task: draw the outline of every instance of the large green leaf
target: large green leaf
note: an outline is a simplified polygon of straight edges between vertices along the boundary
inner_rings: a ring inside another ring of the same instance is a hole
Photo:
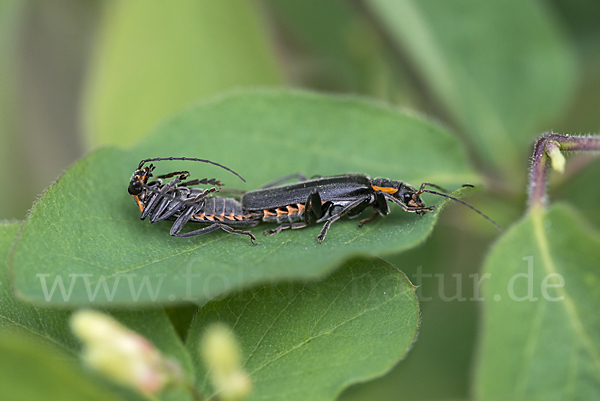
[[[30,342],[35,340],[43,345],[52,347],[62,354],[75,358],[79,350],[79,344],[71,332],[69,325],[71,310],[54,308],[45,308],[27,303],[15,298],[8,277],[7,261],[10,249],[19,227],[19,223],[0,223],[0,333],[21,336],[26,335]],[[191,362],[189,357],[164,311],[158,310],[129,311],[125,310],[113,310],[107,312],[128,327],[149,339],[164,354],[176,359],[190,376],[192,371]],[[187,400],[187,393],[181,389],[173,389],[164,393],[165,400]]]
[[[190,102],[219,93],[227,89],[243,86],[276,85],[281,80],[262,28],[256,3],[237,0],[185,0],[174,2],[147,2],[143,0],[106,2],[99,39],[86,94],[86,132],[90,145],[131,145],[161,120]]]
[[[75,164],[50,188],[33,208],[15,247],[12,266],[19,295],[32,300],[56,303],[134,303],[195,301],[201,303],[223,292],[255,283],[284,278],[314,278],[327,274],[350,256],[362,254],[379,255],[399,252],[423,242],[432,229],[438,211],[419,216],[393,208],[393,213],[358,229],[356,222],[339,221],[333,224],[325,241],[319,245],[316,240],[320,227],[284,232],[272,237],[258,237],[259,246],[252,246],[247,238],[219,232],[187,239],[169,237],[169,221],[153,225],[139,221],[139,211],[126,189],[132,172],[142,158],[161,156],[191,156],[209,158],[238,170],[249,180],[243,188],[253,188],[284,175],[296,172],[327,175],[357,172],[403,180],[418,185],[425,180],[452,188],[477,179],[466,163],[464,152],[455,139],[437,125],[353,98],[337,98],[277,91],[242,94],[190,109],[165,124],[130,152],[108,149],[95,153]],[[235,186],[242,183],[227,172],[202,164],[161,162],[157,174],[189,168],[198,176],[216,176]],[[274,225],[262,225],[252,231],[257,234]],[[433,196],[426,201],[441,202]]]
[[[559,116],[569,98],[574,82],[574,57],[552,16],[539,1],[502,0],[478,1],[463,0],[457,1],[369,0],[372,9],[386,27],[394,41],[407,53],[431,89],[441,100],[451,115],[471,138],[483,161],[492,164],[513,180],[525,165],[527,149],[534,136]]]
[[[201,336],[208,325],[215,322],[227,323],[239,337],[244,357],[243,367],[250,375],[253,382],[253,391],[248,400],[273,399],[298,400],[333,400],[342,389],[353,383],[375,377],[389,370],[409,349],[415,338],[419,323],[419,310],[414,287],[403,273],[379,259],[357,259],[349,262],[337,272],[322,282],[303,284],[283,284],[248,290],[218,301],[208,303],[194,319],[187,343],[190,354],[197,355]],[[211,394],[206,367],[196,356],[195,361],[198,384],[204,394]]]
[[[476,287],[472,277],[479,277],[480,268],[491,238],[480,232],[465,229],[465,224],[458,219],[459,213],[454,213],[449,216],[442,215],[432,234],[423,245],[390,258],[390,263],[402,270],[416,287],[421,313],[418,341],[405,359],[389,373],[380,378],[350,387],[339,397],[338,401],[387,401],[408,400],[412,401],[451,400],[456,401],[469,399],[472,376],[471,367],[477,335],[477,318],[481,304],[473,298],[480,298],[480,293]],[[457,205],[452,207],[457,212],[462,208]]]
[[[600,234],[590,229],[572,209],[564,205],[556,204],[546,213],[535,209],[508,231],[494,247],[486,262],[484,272],[492,276],[484,281],[484,323],[475,391],[480,400],[591,400],[600,398],[600,319],[598,315],[600,275],[598,268],[600,259]]]
[[[20,225],[16,222],[0,224],[0,332],[26,332],[31,336],[53,344],[62,350],[74,356],[77,348],[77,343],[68,328],[69,310],[59,309],[46,309],[31,305],[15,298],[10,284],[7,263],[10,250]]]

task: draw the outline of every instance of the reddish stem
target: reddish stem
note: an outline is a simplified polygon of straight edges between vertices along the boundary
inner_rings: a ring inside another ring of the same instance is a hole
[[[540,136],[535,145],[532,160],[529,182],[529,207],[546,207],[546,175],[549,158],[547,151],[547,144],[552,143],[557,144],[561,151],[600,151],[600,136],[577,136],[563,135],[551,133],[545,133]]]

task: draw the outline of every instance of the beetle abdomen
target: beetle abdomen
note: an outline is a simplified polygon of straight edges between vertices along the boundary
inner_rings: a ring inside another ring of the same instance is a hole
[[[203,223],[218,222],[222,222],[232,226],[238,225],[247,227],[256,225],[259,221],[254,219],[252,215],[244,211],[240,203],[236,200],[232,198],[214,197],[209,197],[204,200],[204,206],[201,212],[192,216],[191,221]]]
[[[298,203],[272,209],[263,209],[261,219],[265,222],[271,222],[282,223],[287,222],[291,223],[305,220],[304,219],[304,212],[305,208],[304,204]]]

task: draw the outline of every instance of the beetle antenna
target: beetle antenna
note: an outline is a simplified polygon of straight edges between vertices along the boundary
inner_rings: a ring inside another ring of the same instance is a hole
[[[157,161],[163,161],[167,160],[172,161],[176,160],[179,161],[195,161],[207,163],[220,167],[232,173],[240,178],[244,183],[246,180],[233,170],[225,166],[215,162],[210,161],[210,160],[194,158],[180,157],[169,157],[167,158],[152,158],[141,160],[137,169],[141,169],[144,164],[148,162]]]
[[[498,230],[502,230],[501,226],[488,216],[473,206],[453,196],[438,192],[426,189],[420,189],[419,192],[425,192],[451,199],[464,205],[476,212],[493,224]],[[464,186],[472,187],[472,185],[468,184]]]

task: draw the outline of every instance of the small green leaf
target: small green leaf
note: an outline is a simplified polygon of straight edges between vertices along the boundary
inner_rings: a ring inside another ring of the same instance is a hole
[[[151,2],[131,0],[105,2],[97,50],[91,70],[85,100],[86,132],[90,147],[101,145],[132,145],[161,120],[190,102],[217,94],[227,89],[243,86],[276,85],[280,82],[279,73],[264,31],[260,25],[260,16],[257,4],[244,1],[181,0],[174,3]]]
[[[475,391],[479,400],[591,400],[600,398],[600,319],[597,312],[600,301],[600,274],[598,268],[600,257],[600,234],[585,225],[578,214],[565,205],[555,204],[546,212],[535,209],[506,233],[494,247],[485,264],[485,273],[491,275],[484,283],[484,323]]]
[[[598,199],[600,199],[600,187],[597,183],[600,176],[600,159],[596,159],[582,171],[577,171],[577,174],[568,174],[559,177],[556,173],[553,177],[563,185],[559,185],[556,194],[552,190],[550,196],[552,200],[554,197],[567,200],[574,205],[584,214],[589,222],[600,228],[600,209],[598,206]],[[573,159],[572,166],[578,163]],[[567,162],[567,170],[569,167],[569,162]]]
[[[273,399],[300,400],[333,400],[345,388],[354,383],[376,377],[386,372],[405,355],[415,338],[419,324],[419,309],[414,287],[402,272],[378,259],[359,259],[348,262],[338,271],[323,281],[304,284],[279,284],[245,291],[224,299],[208,303],[197,315],[190,331],[187,346],[194,359],[199,387],[206,394],[211,394],[206,368],[198,356],[199,343],[206,326],[216,322],[227,323],[239,338],[244,356],[243,369],[249,373],[253,382],[253,391],[248,400]]]
[[[397,0],[369,0],[368,3],[402,50],[406,51],[431,89],[441,100],[449,112],[471,138],[480,154],[480,159],[493,165],[509,177],[517,176],[525,164],[525,152],[541,128],[556,120],[568,102],[575,82],[575,57],[569,49],[562,33],[543,3],[538,1],[502,0],[475,1]]]
[[[114,391],[102,385],[99,381],[93,380],[77,365],[69,361],[68,355],[53,348],[32,339],[28,336],[1,332],[0,337],[0,386],[2,393],[2,399],[8,400],[31,401],[43,400],[48,401],[67,401],[94,400],[101,401],[142,400],[146,398],[130,393],[125,399]]]
[[[478,180],[465,161],[465,154],[456,140],[435,124],[357,99],[320,96],[304,93],[276,91],[241,94],[187,110],[160,128],[130,152],[108,149],[93,154],[75,164],[50,188],[33,208],[15,247],[12,267],[19,296],[40,302],[78,304],[139,304],[190,301],[202,303],[222,293],[257,283],[285,278],[313,278],[326,275],[351,256],[398,253],[424,241],[431,231],[439,210],[420,216],[403,212],[392,204],[392,214],[357,229],[357,222],[344,220],[334,223],[322,245],[315,241],[321,226],[286,231],[267,238],[259,233],[275,226],[263,224],[252,230],[258,237],[259,246],[252,246],[247,238],[222,232],[186,239],[169,237],[170,222],[150,223],[139,220],[139,210],[126,189],[131,175],[141,159],[150,157],[183,156],[208,158],[239,171],[248,181],[245,185],[229,173],[204,163],[160,162],[156,174],[190,169],[195,177],[218,177],[231,187],[255,188],[274,179],[293,173],[328,175],[359,172],[413,183],[432,182],[451,188]],[[441,198],[431,196],[425,201],[439,204]]]

